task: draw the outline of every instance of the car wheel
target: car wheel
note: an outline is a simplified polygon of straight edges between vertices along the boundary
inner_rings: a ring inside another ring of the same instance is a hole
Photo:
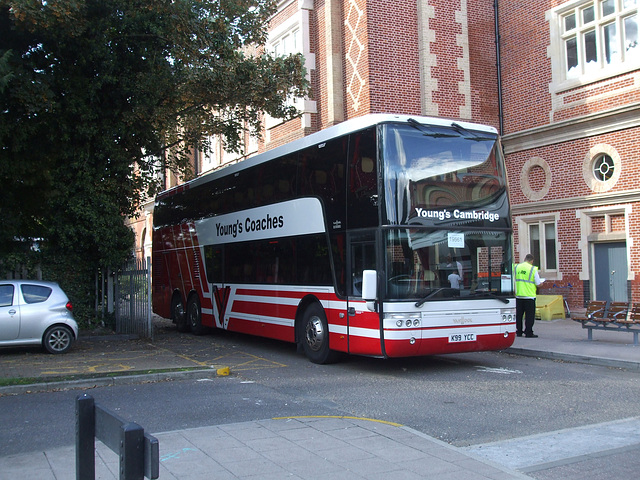
[[[324,310],[319,304],[315,303],[308,306],[303,315],[300,334],[300,339],[305,354],[310,361],[314,363],[321,364],[334,363],[338,358],[338,352],[332,351],[329,345],[329,333],[328,324]]]
[[[194,335],[201,335],[205,333],[205,328],[201,322],[201,307],[199,299],[197,294],[193,294],[190,298],[188,302],[187,311],[187,316],[189,324],[191,331]]]
[[[73,333],[71,329],[62,325],[59,325],[48,328],[43,337],[43,345],[46,350],[47,351],[52,354],[59,354],[66,353],[71,347],[74,341]]]
[[[183,333],[189,331],[189,326],[183,303],[180,295],[178,294],[173,296],[171,312],[173,321],[176,325],[178,331]]]

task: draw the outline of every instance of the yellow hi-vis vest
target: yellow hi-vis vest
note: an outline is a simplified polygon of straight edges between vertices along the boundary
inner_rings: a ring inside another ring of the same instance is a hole
[[[516,297],[526,297],[535,298],[536,294],[535,273],[537,272],[538,268],[526,262],[516,265],[515,277],[516,287]]]

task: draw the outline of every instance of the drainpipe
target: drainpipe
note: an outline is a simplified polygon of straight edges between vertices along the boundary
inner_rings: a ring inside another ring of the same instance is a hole
[[[500,52],[501,48],[500,41],[499,22],[498,5],[498,0],[494,0],[495,31],[496,57],[497,76],[498,98],[498,108],[499,130],[499,134],[503,136],[504,128],[503,104],[502,95],[501,68],[501,56]]]

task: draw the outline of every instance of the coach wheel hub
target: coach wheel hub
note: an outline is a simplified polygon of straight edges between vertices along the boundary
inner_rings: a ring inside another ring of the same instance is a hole
[[[185,313],[184,308],[181,302],[177,302],[174,308],[174,316],[177,321],[181,321],[185,318]]]
[[[305,335],[307,344],[311,350],[316,351],[320,350],[325,340],[325,333],[322,322],[320,318],[316,316],[314,316],[307,322]]]

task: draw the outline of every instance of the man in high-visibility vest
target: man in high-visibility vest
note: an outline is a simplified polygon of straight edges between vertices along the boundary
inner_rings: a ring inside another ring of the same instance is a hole
[[[524,262],[516,265],[515,270],[516,310],[516,333],[519,338],[523,333],[523,315],[525,319],[524,332],[525,337],[532,338],[539,337],[533,333],[533,327],[535,319],[536,298],[537,288],[542,282],[539,276],[537,267],[533,265],[534,258],[532,254],[527,254],[524,259]]]

